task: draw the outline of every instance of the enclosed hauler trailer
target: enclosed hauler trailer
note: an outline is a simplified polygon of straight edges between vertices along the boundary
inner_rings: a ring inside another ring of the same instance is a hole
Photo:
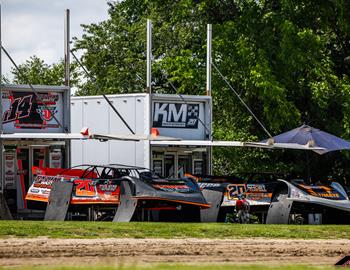
[[[154,94],[150,94],[131,94],[111,95],[107,96],[110,101],[134,132],[138,135],[149,135],[151,128],[157,128],[161,136],[175,137],[184,140],[209,141],[211,137],[211,96],[201,96]],[[109,140],[103,143],[91,141],[72,141],[72,165],[87,164],[124,164],[149,168],[163,177],[182,177],[185,173],[202,174],[211,174],[211,146],[179,145],[160,145],[148,140],[134,142],[132,141]],[[71,97],[72,132],[79,132],[82,127],[89,127],[91,133],[112,134],[130,134],[129,130],[102,96]]]
[[[0,120],[1,131],[0,138],[0,147],[2,151],[0,156],[1,170],[0,176],[1,180],[1,187],[8,206],[14,215],[19,215],[29,213],[27,203],[25,199],[28,189],[33,181],[32,166],[61,168],[70,166],[70,146],[69,142],[70,122],[70,91],[68,87],[45,86],[13,85],[1,85],[0,91],[1,97],[0,111],[2,116]]]

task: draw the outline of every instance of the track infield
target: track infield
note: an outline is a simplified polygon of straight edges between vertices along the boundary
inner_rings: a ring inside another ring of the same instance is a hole
[[[350,226],[307,226],[285,225],[263,225],[168,223],[136,223],[60,222],[6,221],[0,223],[0,266],[4,268],[34,269],[59,269],[64,266],[68,269],[123,269],[127,270],[152,269],[199,269],[267,269],[330,269],[342,256],[350,254]]]

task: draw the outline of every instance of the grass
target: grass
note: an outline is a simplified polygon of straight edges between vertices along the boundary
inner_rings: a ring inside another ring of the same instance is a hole
[[[148,269],[157,270],[213,270],[211,269],[220,270],[226,270],[230,269],[239,270],[257,270],[261,269],[276,270],[334,270],[336,267],[318,267],[314,266],[294,265],[277,266],[255,265],[241,265],[225,264],[205,265],[174,264],[168,263],[161,264],[132,265],[127,266],[123,265],[115,266],[75,267],[53,267],[47,266],[43,267],[11,267],[11,269],[30,270],[70,270],[68,269],[77,270],[83,270],[87,269],[98,270],[150,270]]]
[[[51,238],[218,238],[225,239],[265,237],[263,238],[306,239],[350,239],[350,226],[342,225],[274,225],[252,224],[234,224],[212,223],[153,223],[147,222],[139,223],[135,222],[127,223],[97,222],[64,221],[66,222],[46,221],[0,221],[0,238],[17,237],[30,237],[28,238],[43,236]]]

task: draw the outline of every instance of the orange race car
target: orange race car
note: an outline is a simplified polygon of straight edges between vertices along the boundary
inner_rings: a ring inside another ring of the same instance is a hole
[[[169,179],[160,177],[148,169],[132,166],[128,166],[115,164],[103,166],[91,165],[83,165],[67,169],[40,168],[34,167],[35,180],[28,190],[26,197],[29,207],[45,209],[50,201],[51,192],[55,183],[73,183],[66,219],[109,220],[120,221],[141,220],[164,221],[200,221],[200,210],[210,207],[203,196],[197,184],[193,179],[187,178]]]

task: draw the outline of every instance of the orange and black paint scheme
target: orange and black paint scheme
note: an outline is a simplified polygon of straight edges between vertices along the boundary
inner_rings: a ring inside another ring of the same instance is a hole
[[[132,198],[137,200],[137,205],[141,212],[148,211],[159,211],[161,219],[167,220],[166,216],[172,221],[181,216],[187,216],[186,218],[192,215],[179,215],[179,211],[192,211],[198,213],[195,215],[199,222],[199,210],[210,207],[203,196],[196,182],[187,178],[171,179],[162,178],[158,176],[151,171],[144,168],[121,165],[110,165],[105,166],[85,165],[81,167],[76,167],[69,169],[60,169],[33,167],[33,171],[35,176],[35,181],[29,189],[26,196],[27,201],[36,202],[40,202],[44,204],[48,202],[53,181],[69,181],[74,183],[70,203],[71,208],[75,210],[80,210],[92,207],[110,209],[113,215],[120,203],[121,189],[121,183],[126,180],[132,187]],[[168,212],[177,212],[171,214]]]

